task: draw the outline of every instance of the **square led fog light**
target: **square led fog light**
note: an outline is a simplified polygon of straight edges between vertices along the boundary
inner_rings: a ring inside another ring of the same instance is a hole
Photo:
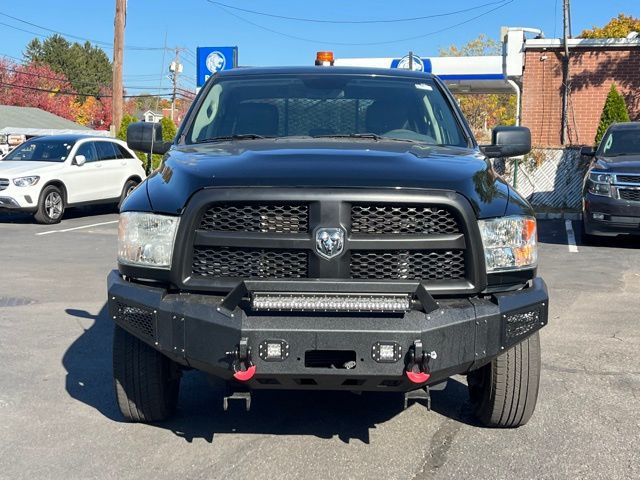
[[[261,359],[265,361],[284,361],[289,355],[289,346],[287,342],[283,340],[266,340],[259,344],[258,354]]]
[[[372,347],[372,357],[376,362],[383,363],[394,363],[400,360],[402,356],[402,347],[398,344],[394,342],[376,342]]]

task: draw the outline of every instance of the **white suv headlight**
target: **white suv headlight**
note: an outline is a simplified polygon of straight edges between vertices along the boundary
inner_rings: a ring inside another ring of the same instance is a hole
[[[125,212],[120,215],[118,234],[118,260],[121,264],[162,269],[170,269],[175,238],[179,223],[179,217],[167,216],[141,212]]]
[[[38,176],[27,176],[23,177],[20,177],[13,179],[14,186],[15,185],[19,187],[26,187],[35,185],[39,180],[41,178]]]
[[[487,220],[480,220],[479,225],[483,243],[487,273],[509,270],[518,270],[535,267],[537,263],[537,235],[535,218],[526,216],[509,216]]]

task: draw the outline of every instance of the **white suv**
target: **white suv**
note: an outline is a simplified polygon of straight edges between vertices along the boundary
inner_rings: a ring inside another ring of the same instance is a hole
[[[124,200],[146,176],[140,160],[123,142],[110,138],[73,135],[60,135],[34,138],[18,146],[0,162],[0,210],[7,209],[31,212],[39,223],[52,224],[60,221],[67,207],[98,203],[118,203]]]

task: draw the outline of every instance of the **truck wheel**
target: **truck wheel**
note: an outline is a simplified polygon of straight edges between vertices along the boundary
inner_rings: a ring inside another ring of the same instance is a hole
[[[486,365],[468,374],[468,381],[469,391],[475,414],[482,424],[487,426],[512,428],[527,424],[534,411],[538,394],[541,362],[539,334],[537,332],[499,356]]]
[[[38,204],[38,208],[34,216],[35,220],[39,223],[44,224],[52,224],[59,223],[63,216],[65,208],[63,195],[59,188],[53,185],[49,185],[41,192]]]
[[[155,422],[165,420],[176,411],[180,380],[180,372],[176,363],[152,348],[120,327],[115,325],[113,345],[113,368],[114,386],[118,405],[121,412],[127,420],[135,422]]]

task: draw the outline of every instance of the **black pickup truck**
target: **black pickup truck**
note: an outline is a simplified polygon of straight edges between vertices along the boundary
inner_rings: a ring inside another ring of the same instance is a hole
[[[200,92],[171,144],[163,143],[158,125],[141,123],[130,125],[127,139],[131,148],[165,154],[162,164],[122,205],[119,228],[118,269],[108,276],[109,311],[116,324],[113,351],[114,381],[118,404],[127,420],[149,422],[165,419],[175,411],[182,370],[197,369],[224,380],[230,391],[226,398],[249,398],[253,389],[299,389],[403,392],[406,399],[423,397],[454,374],[466,375],[471,399],[479,420],[489,426],[516,427],[527,422],[535,409],[540,375],[539,329],[548,322],[548,292],[537,272],[536,222],[530,205],[493,171],[489,158],[522,155],[530,150],[530,132],[524,127],[497,127],[491,145],[478,146],[451,93],[438,78],[428,74],[401,70],[325,67],[239,69],[215,74]]]

